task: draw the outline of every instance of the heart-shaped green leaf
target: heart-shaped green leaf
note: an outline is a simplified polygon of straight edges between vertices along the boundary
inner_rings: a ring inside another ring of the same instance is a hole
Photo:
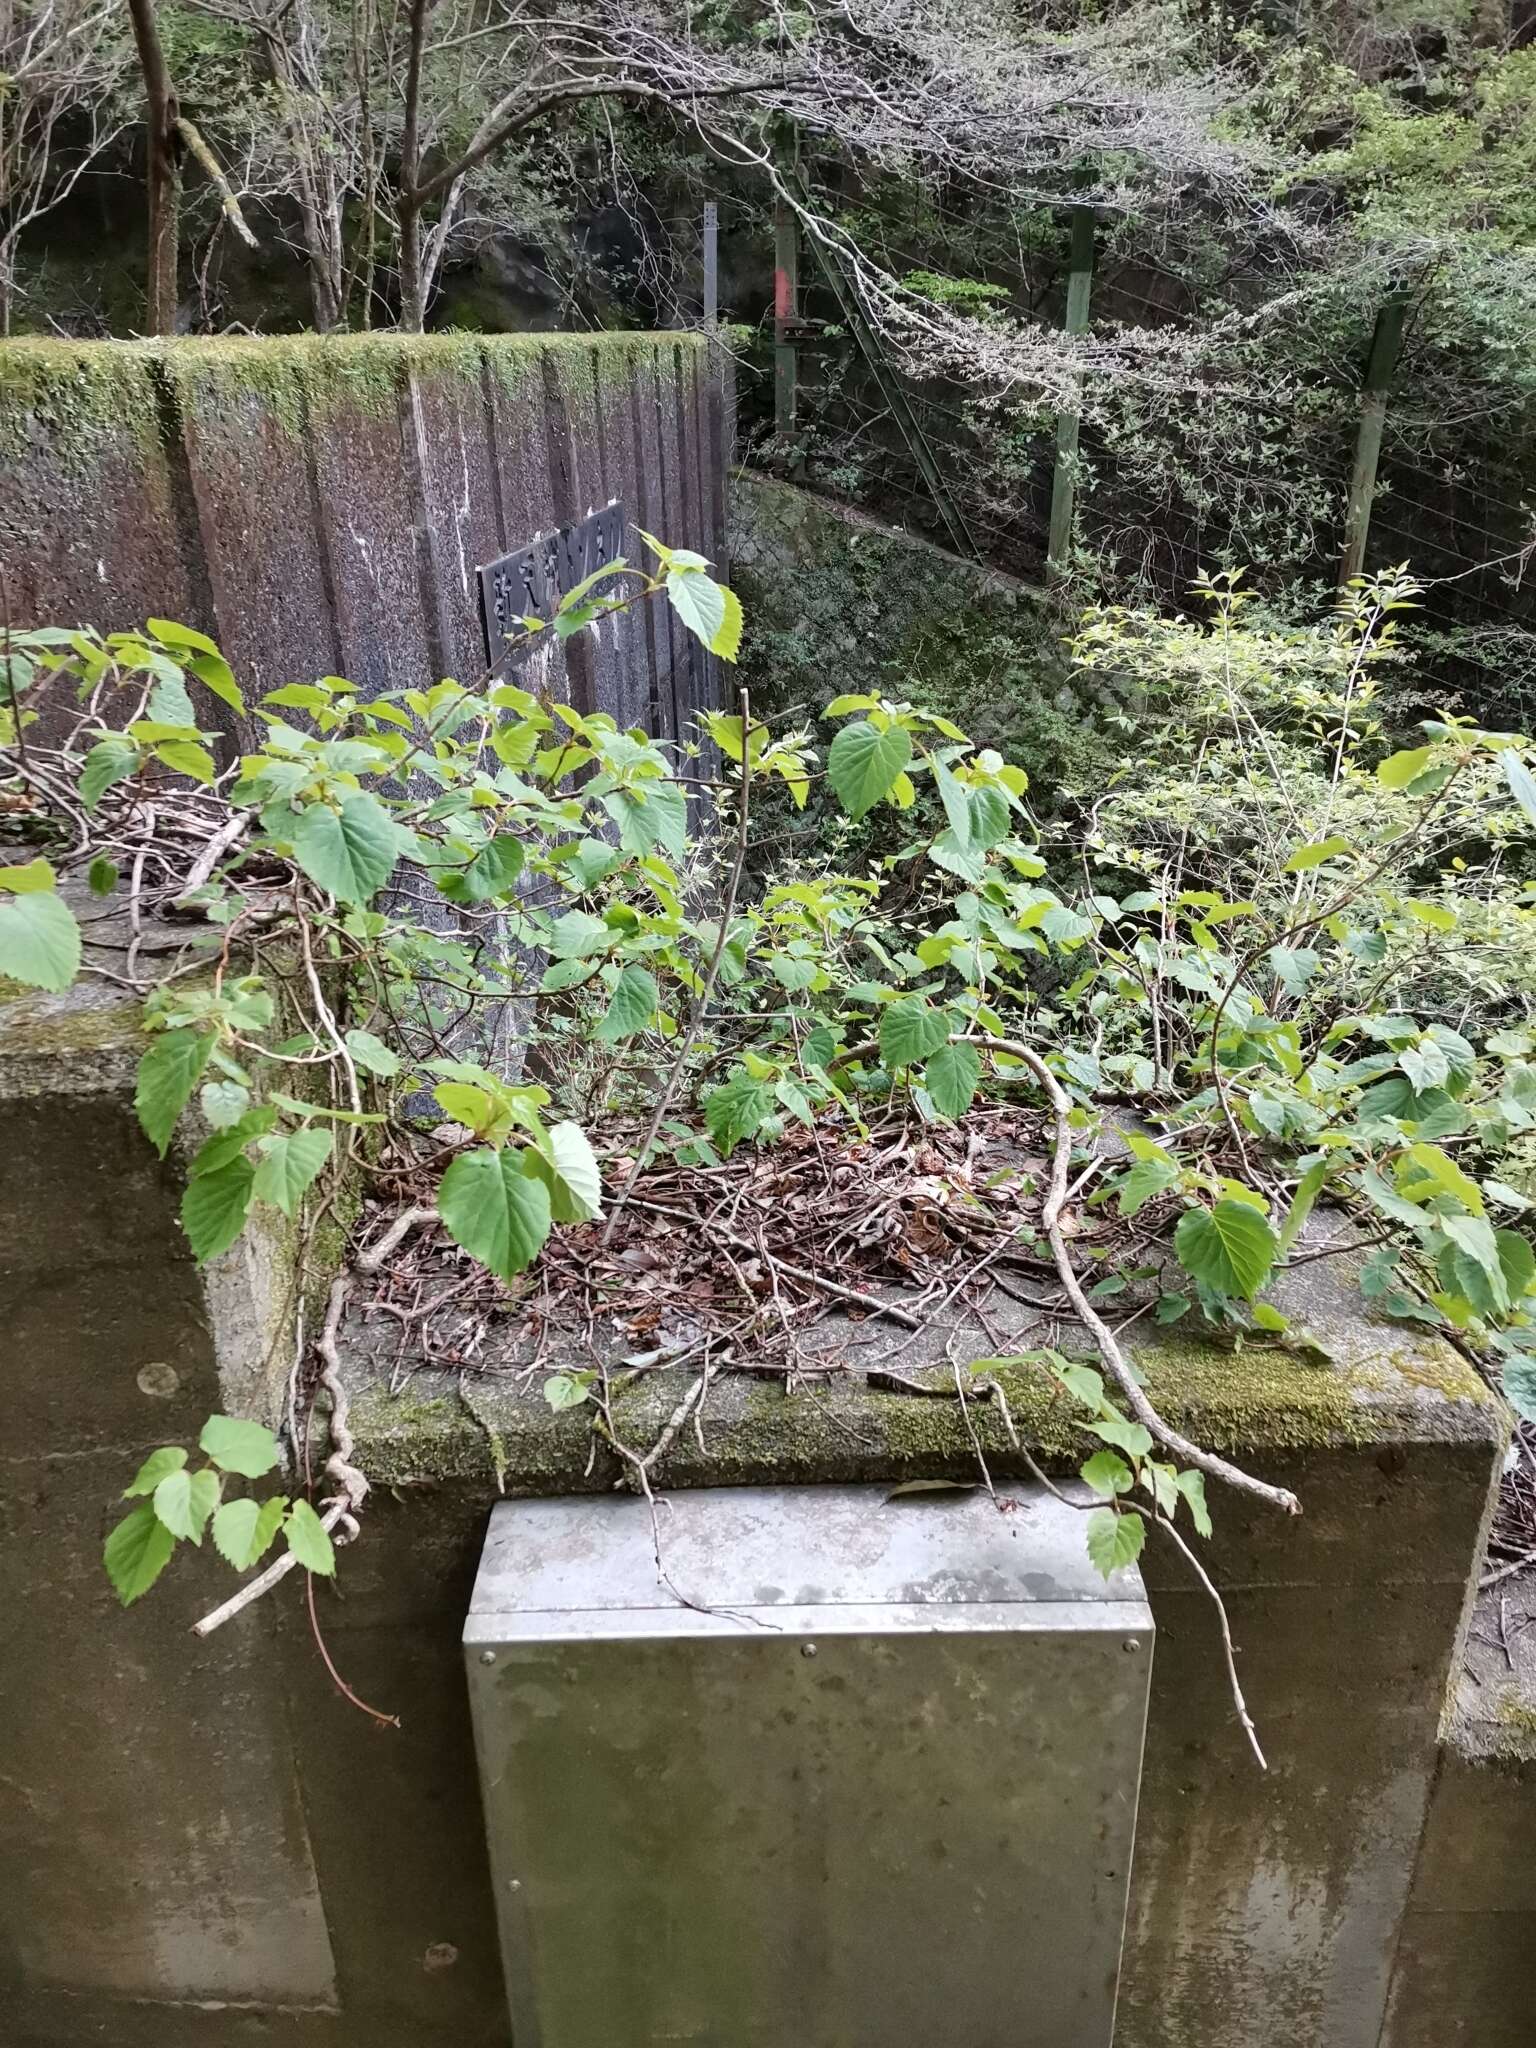
[[[1089,1516],[1086,1533],[1089,1558],[1096,1569],[1107,1579],[1117,1570],[1133,1564],[1140,1555],[1145,1539],[1145,1523],[1139,1515],[1119,1512],[1107,1508],[1096,1511]]]
[[[72,911],[52,889],[0,894],[0,975],[56,994],[70,987],[78,971],[81,957],[81,933]]]
[[[287,1503],[280,1494],[260,1503],[247,1497],[226,1502],[217,1509],[212,1521],[212,1535],[215,1549],[235,1570],[244,1570],[255,1564],[265,1552],[282,1522]]]
[[[106,1539],[104,1554],[105,1571],[125,1608],[149,1590],[174,1552],[175,1538],[156,1515],[152,1502],[145,1501],[114,1527]]]
[[[225,1472],[251,1478],[262,1477],[280,1462],[280,1450],[276,1439],[270,1430],[253,1421],[213,1414],[206,1421],[199,1439],[199,1448]]]
[[[459,1155],[448,1167],[439,1190],[439,1210],[443,1223],[455,1240],[491,1271],[508,1282],[530,1264],[547,1239],[552,1220],[549,1190],[543,1181],[524,1170],[520,1153],[501,1148],[476,1150]]]
[[[136,1080],[135,1107],[142,1127],[160,1155],[164,1157],[177,1121],[213,1054],[213,1034],[183,1028],[155,1035],[140,1060]]]
[[[946,1016],[916,997],[889,1004],[881,1014],[878,1037],[882,1061],[889,1067],[907,1066],[937,1053],[949,1038],[949,1024]]]
[[[307,1501],[300,1499],[293,1502],[283,1526],[286,1543],[299,1564],[312,1573],[328,1576],[335,1574],[335,1557],[331,1538],[321,1519]]]
[[[947,1044],[939,1047],[928,1060],[923,1070],[923,1083],[935,1107],[941,1115],[954,1119],[964,1116],[969,1109],[979,1084],[982,1070],[980,1057],[973,1047],[962,1044]]]
[[[255,1170],[252,1198],[273,1204],[291,1219],[296,1215],[301,1199],[330,1158],[333,1142],[329,1133],[312,1126],[268,1139]]]
[[[913,755],[910,736],[902,727],[892,725],[882,732],[862,719],[844,727],[833,741],[827,756],[827,773],[840,802],[852,818],[860,819],[889,792]]]
[[[220,1483],[216,1474],[205,1469],[194,1472],[181,1468],[168,1474],[156,1486],[153,1497],[154,1514],[174,1536],[201,1544],[203,1532],[219,1501]]]
[[[325,803],[310,803],[295,813],[287,831],[297,863],[316,884],[344,902],[365,906],[390,877],[400,853],[400,834],[390,815],[376,799],[359,792],[344,797],[338,810]]]
[[[1209,1209],[1197,1206],[1185,1212],[1175,1233],[1174,1248],[1181,1263],[1193,1277],[1221,1294],[1251,1298],[1267,1279],[1278,1250],[1278,1241],[1266,1217],[1248,1203],[1228,1198]]]
[[[654,976],[645,968],[632,964],[624,967],[613,987],[607,1011],[596,1027],[596,1036],[604,1042],[615,1043],[647,1028],[657,1009],[660,994]]]
[[[254,1170],[247,1159],[240,1155],[221,1168],[189,1179],[181,1204],[181,1221],[198,1263],[204,1264],[228,1249],[241,1234],[252,1197]]]
[[[528,1149],[521,1156],[526,1171],[544,1182],[549,1194],[551,1219],[558,1222],[596,1221],[601,1215],[602,1182],[600,1168],[586,1135],[577,1124],[566,1121],[549,1128],[544,1143]]]

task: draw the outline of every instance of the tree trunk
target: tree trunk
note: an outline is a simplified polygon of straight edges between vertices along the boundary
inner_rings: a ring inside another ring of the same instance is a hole
[[[400,270],[400,325],[406,332],[423,332],[426,310],[422,258],[422,227],[419,207],[402,191],[399,204]]]
[[[301,92],[318,101],[322,84],[306,61],[304,19],[295,7],[289,17],[294,23],[299,46],[291,51],[275,28],[262,29],[265,49],[295,164],[296,194],[309,273],[315,327],[323,334],[340,324],[342,315],[342,261],[338,235],[331,230],[340,210],[335,178],[322,148],[315,148],[301,110]]]
[[[178,261],[181,139],[178,131],[179,105],[158,34],[153,0],[128,0],[148,103],[148,194],[149,216],[147,302],[147,331],[153,335],[174,335],[178,308]]]
[[[398,206],[400,245],[401,327],[417,333],[424,329],[426,286],[423,270],[420,121],[422,74],[427,24],[435,0],[410,0],[409,40],[400,155]]]

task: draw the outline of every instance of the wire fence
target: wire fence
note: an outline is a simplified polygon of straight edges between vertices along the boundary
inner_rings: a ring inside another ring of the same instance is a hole
[[[1075,468],[1075,537],[1081,588],[1118,600],[1182,604],[1198,571],[1243,564],[1272,586],[1330,588],[1339,574],[1368,332],[1357,356],[1324,350],[1304,371],[1305,409],[1224,391],[1171,406],[1148,436],[1085,418]],[[1408,562],[1426,589],[1413,625],[1426,696],[1465,703],[1477,716],[1518,728],[1536,726],[1536,461],[1493,420],[1457,420],[1415,410],[1410,365],[1397,414],[1389,393],[1369,529],[1368,569]],[[806,483],[951,547],[954,534],[910,430],[845,326],[837,294],[803,261],[799,315],[810,338],[797,351],[797,410],[790,447],[773,415],[771,373],[750,363],[743,372],[742,419],[747,439]],[[953,381],[913,378],[889,362],[881,375],[896,386],[978,558],[1033,584],[1046,582],[1055,452],[1054,422],[997,408]],[[853,225],[862,245],[893,274],[946,272],[934,255],[935,228],[963,235],[972,283],[977,212],[914,188],[909,216],[861,196]],[[1190,324],[1202,316],[1202,294],[1183,273],[1109,255],[1092,278],[1093,331]],[[1015,216],[1003,217],[979,273],[1004,291],[1009,309],[1049,323],[1060,321],[1066,284],[1062,237],[1026,237]],[[726,201],[724,233],[763,238],[761,212]],[[828,209],[847,203],[823,192]]]

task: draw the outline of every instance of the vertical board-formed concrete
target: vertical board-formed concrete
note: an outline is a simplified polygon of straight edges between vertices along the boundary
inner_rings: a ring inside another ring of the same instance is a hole
[[[170,350],[163,365],[174,399],[213,607],[212,631],[250,696],[336,670],[340,650],[308,456],[307,401],[295,364],[283,356],[263,357],[258,380],[237,374],[248,358],[234,356],[235,375],[220,344],[209,354]]]
[[[677,525],[663,457],[662,404],[657,353],[648,351],[636,364],[636,414],[641,515],[637,523],[662,540]],[[681,732],[676,684],[676,652],[682,633],[669,607],[652,607],[648,623],[652,638],[657,678],[655,689],[660,729]],[[653,567],[647,554],[641,556],[644,566]]]
[[[6,483],[0,538],[12,620],[125,629],[152,615],[174,617],[216,636],[252,696],[284,682],[341,672],[368,692],[430,683],[446,673],[473,684],[485,665],[474,570],[482,563],[620,498],[631,521],[718,560],[723,551],[725,448],[716,423],[726,415],[729,360],[698,337],[601,335],[292,337],[160,343],[17,343],[0,346],[0,452]],[[526,663],[524,678],[586,708],[645,725],[660,711],[659,736],[673,736],[699,703],[704,664],[669,623],[627,617]],[[633,531],[625,552],[644,559]]]
[[[44,617],[71,625],[94,620],[106,604],[137,617],[164,599],[189,610],[207,601],[198,587],[200,564],[186,560],[192,516],[162,437],[163,390],[156,359],[145,351],[124,348],[95,356],[74,347],[36,345],[0,350],[0,457],[7,485],[0,499],[0,547],[14,620],[31,623]],[[122,514],[104,518],[103,501]]]
[[[595,392],[589,363],[574,356],[550,354],[543,358],[550,489],[558,524],[577,522],[608,500]],[[608,627],[600,633],[581,635],[566,644],[566,658],[577,709],[615,714],[618,696],[614,632]]]
[[[631,529],[625,536],[625,558],[639,569],[647,566],[646,550],[634,528],[648,526],[644,515],[639,453],[637,351],[627,347],[595,365],[596,402],[609,489],[628,507]],[[617,716],[622,726],[651,729],[657,679],[652,621],[644,616],[626,615],[601,630],[605,636],[621,636],[621,649],[617,663]]]
[[[434,671],[438,631],[428,634],[428,614],[422,591],[418,538],[421,521],[414,469],[408,467],[403,429],[405,369],[382,337],[370,349],[362,340],[318,358],[309,388],[309,448],[331,576],[341,674],[357,682],[365,696],[412,687]]]

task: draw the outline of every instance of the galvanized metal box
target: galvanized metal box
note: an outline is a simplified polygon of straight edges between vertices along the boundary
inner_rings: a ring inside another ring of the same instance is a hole
[[[878,1488],[685,1491],[657,1506],[661,1573],[647,1503],[617,1496],[499,1504],[494,1510],[464,1638],[516,2048],[646,2048],[666,2042],[756,2048],[1104,2048],[1111,2040],[1152,1652],[1152,1620],[1134,1572],[1104,1583],[1085,1560],[1082,1516],[1041,1491],[923,1493],[891,1500]]]

